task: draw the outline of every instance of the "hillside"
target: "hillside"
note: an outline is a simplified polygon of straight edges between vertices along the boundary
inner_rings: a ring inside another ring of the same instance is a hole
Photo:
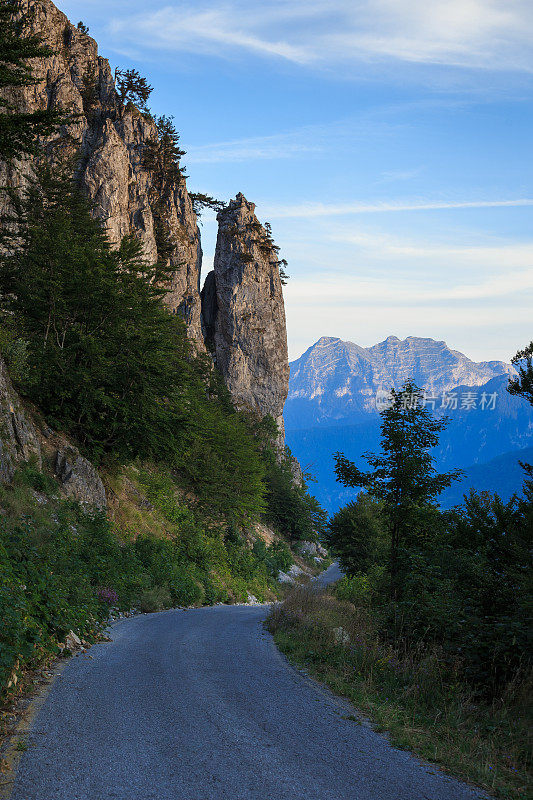
[[[308,492],[293,459],[285,452],[282,411],[288,388],[287,339],[278,247],[242,193],[227,204],[188,192],[178,134],[170,118],[153,116],[146,105],[151,89],[134,69],[113,74],[83,25],[74,26],[49,0],[29,0],[16,18],[17,5],[1,4],[3,46],[10,55],[0,86],[0,208],[3,226],[0,253],[0,613],[0,691],[14,690],[24,669],[58,655],[70,633],[92,641],[111,609],[152,611],[171,606],[273,600],[281,590],[276,577],[296,560],[312,572],[317,562],[298,559],[302,541],[315,539],[325,516]],[[218,210],[219,233],[213,268],[200,294],[202,252],[196,210],[206,204]]]

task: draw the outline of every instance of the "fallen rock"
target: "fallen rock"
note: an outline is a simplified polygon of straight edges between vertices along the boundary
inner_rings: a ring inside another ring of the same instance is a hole
[[[70,630],[65,639],[65,645],[69,650],[73,652],[78,649],[82,648],[82,644],[81,640],[74,631]]]
[[[278,575],[278,581],[284,583],[294,583],[299,576],[306,574],[304,570],[294,563],[287,572],[280,572]]]
[[[349,635],[345,628],[340,626],[333,629],[336,644],[340,644],[345,645],[349,644],[351,640]]]

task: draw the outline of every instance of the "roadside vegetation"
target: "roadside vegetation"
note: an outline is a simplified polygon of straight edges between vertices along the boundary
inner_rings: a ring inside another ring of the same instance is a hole
[[[131,234],[114,248],[92,206],[75,179],[77,163],[62,160],[63,138],[40,147],[40,138],[65,121],[54,114],[19,114],[14,106],[0,102],[0,162],[31,155],[36,168],[18,193],[0,186],[4,210],[0,238],[0,350],[14,384],[26,404],[28,416],[39,415],[52,428],[67,435],[98,468],[106,486],[109,503],[107,515],[63,499],[49,463],[41,471],[26,463],[10,485],[0,487],[0,695],[14,690],[22,672],[56,655],[70,630],[88,641],[97,636],[111,609],[153,611],[170,607],[246,601],[250,592],[260,601],[275,598],[279,590],[275,578],[294,561],[290,547],[315,536],[326,517],[303,483],[293,480],[291,452],[278,453],[275,421],[236,412],[224,383],[206,355],[199,354],[187,339],[184,321],[167,310],[162,302],[172,276],[165,230],[161,229],[157,264],[145,263],[140,242]],[[26,60],[51,54],[35,37],[28,37],[15,18],[22,6],[18,0],[0,0],[0,42],[6,43],[0,86],[14,89],[36,82]],[[177,134],[168,118],[157,119],[158,141],[150,143],[146,155],[164,187],[183,178]],[[151,89],[134,70],[118,74],[118,90],[123,103],[140,102],[144,113]],[[268,545],[257,532],[261,522],[271,526]]]
[[[437,505],[438,494],[457,474],[437,475],[431,453],[444,422],[435,420],[419,401],[418,387],[408,384],[392,395],[391,407],[382,412],[382,453],[365,455],[372,469],[363,473],[341,453],[336,455],[338,480],[363,489],[358,498],[332,517],[326,541],[346,575],[331,591],[319,592],[300,587],[273,611],[268,623],[281,650],[341,694],[346,695],[396,742],[503,797],[527,797],[531,767],[532,678],[531,645],[533,494],[532,467],[524,463],[524,486],[510,502],[504,504],[497,495],[471,493],[461,506],[444,513]],[[532,401],[531,388],[533,347],[519,354],[521,370],[510,390]]]
[[[0,541],[0,683],[5,688],[23,666],[33,667],[57,655],[70,629],[86,640],[94,640],[111,609],[150,612],[172,607],[211,604],[218,602],[246,602],[250,592],[260,601],[276,597],[275,575],[293,559],[287,545],[280,539],[269,546],[256,544],[253,548],[236,526],[223,522],[215,527],[184,504],[170,473],[153,465],[130,466],[124,474],[110,479],[121,496],[116,495],[112,516],[82,508],[79,503],[58,499],[59,488],[53,479],[28,465],[17,473],[11,486],[0,487],[0,504],[3,514]]]

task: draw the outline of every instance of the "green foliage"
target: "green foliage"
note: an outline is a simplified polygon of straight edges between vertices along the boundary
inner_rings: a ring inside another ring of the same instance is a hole
[[[285,572],[289,569],[293,562],[293,557],[287,544],[282,540],[274,540],[268,547],[262,539],[258,539],[254,542],[253,549],[253,554],[257,560],[265,564],[268,573],[271,577],[276,578],[280,571]]]
[[[91,206],[73,183],[42,168],[40,182],[31,186],[20,204],[17,245],[0,258],[0,284],[4,327],[13,343],[24,342],[25,373],[16,375],[20,389],[41,408],[51,426],[73,435],[92,459],[156,459],[174,467],[184,487],[194,493],[199,505],[210,509],[212,516],[230,516],[241,522],[257,516],[263,510],[263,466],[258,445],[244,417],[233,410],[227,391],[204,357],[197,356],[187,339],[182,321],[167,311],[162,304],[161,265],[147,265],[142,258],[140,242],[129,236],[113,251],[99,221],[91,215]]]
[[[32,85],[40,80],[33,75],[29,59],[44,58],[52,54],[50,48],[44,45],[38,36],[28,34],[24,29],[24,7],[20,0],[0,0],[0,53],[2,54],[0,62],[0,91],[7,88],[14,89]],[[59,112],[48,110],[40,110],[30,113],[18,113],[15,105],[6,100],[4,96],[0,96],[0,159],[9,161],[34,152],[38,138],[51,133],[64,120]]]
[[[208,208],[216,212],[218,212],[225,208],[226,203],[204,193],[195,192],[190,192],[189,197],[192,203],[193,209],[198,218],[200,217],[203,210]]]
[[[513,357],[512,361],[516,366],[518,370],[518,376],[509,382],[508,390],[510,394],[521,396],[533,405],[533,341],[524,350],[520,351]]]
[[[293,471],[293,458],[287,446],[281,456],[270,446],[266,446],[263,451],[263,457],[266,467],[265,483],[267,488],[265,518],[285,537],[292,541],[307,540],[315,540],[325,532],[327,515],[313,496],[309,494],[305,482],[296,480]]]
[[[21,382],[27,379],[29,375],[28,368],[28,342],[18,337],[11,320],[6,320],[5,324],[0,324],[0,352],[8,367],[11,379],[16,382]]]
[[[516,679],[493,699],[475,697],[457,669],[443,661],[438,647],[425,648],[412,641],[401,639],[393,644],[380,636],[382,612],[380,608],[368,608],[368,581],[361,575],[359,580],[344,578],[335,590],[336,597],[304,587],[294,589],[282,604],[274,605],[267,623],[282,651],[314,677],[327,683],[335,693],[348,697],[355,705],[353,721],[359,723],[362,715],[371,718],[378,730],[387,730],[396,746],[416,752],[425,759],[445,765],[450,772],[470,779],[502,798],[522,798],[526,796],[531,760],[530,736],[531,716],[528,704],[532,682],[522,675]]]
[[[192,371],[188,365],[189,349],[180,323],[161,307],[161,290],[153,284],[154,270],[142,260],[140,243],[132,237],[126,237],[118,250],[112,250],[99,221],[92,218],[90,206],[74,184],[63,178],[54,178],[48,169],[41,170],[41,184],[33,184],[21,204],[17,241],[11,252],[4,254],[0,264],[0,285],[4,296],[3,309],[5,319],[14,320],[19,337],[28,342],[29,376],[22,386],[30,398],[39,404],[51,424],[75,436],[95,458],[112,449],[120,457],[168,455],[178,446],[172,431],[180,432],[186,396],[182,378]]]
[[[57,645],[71,629],[84,638],[93,639],[109,612],[109,603],[105,599],[109,595],[120,609],[128,610],[133,607],[145,612],[157,611],[164,608],[246,600],[248,590],[261,600],[270,596],[269,581],[276,563],[286,562],[286,548],[275,546],[258,555],[248,544],[245,536],[237,526],[209,525],[202,515],[186,506],[170,470],[153,467],[139,470],[139,486],[166,524],[167,536],[160,537],[147,533],[124,542],[104,514],[88,512],[76,503],[54,499],[57,489],[55,481],[28,464],[18,471],[12,486],[0,488],[0,503],[4,512],[0,521],[0,693],[4,688],[17,662],[32,666],[58,653]]]
[[[363,473],[341,453],[335,454],[337,479],[348,487],[365,487],[371,496],[382,502],[390,533],[390,580],[392,597],[401,596],[403,577],[400,568],[400,548],[425,536],[428,529],[428,522],[436,509],[434,502],[440,493],[462,474],[459,469],[438,475],[435,469],[435,461],[432,451],[438,443],[438,434],[448,424],[446,419],[435,419],[424,405],[420,389],[408,381],[400,391],[391,390],[391,405],[381,412],[381,454],[363,454],[373,470]]]
[[[360,493],[356,501],[351,502],[340,510],[331,518],[325,538],[325,543],[336,556],[343,571],[351,575],[367,570],[383,554],[387,535],[386,521],[381,504],[371,496],[365,493]]]
[[[141,76],[137,70],[133,69],[121,70],[116,68],[115,73],[115,79],[118,95],[121,102],[126,105],[130,103],[138,106],[143,113],[148,113],[147,102],[153,90],[145,78]]]
[[[359,607],[364,607],[370,605],[371,599],[374,589],[370,576],[363,573],[359,572],[353,575],[343,577],[338,583],[335,588],[335,594],[338,599],[342,601],[350,602]]]
[[[158,588],[147,589],[142,592],[137,603],[138,609],[143,613],[151,613],[163,610],[171,605],[171,597],[169,591],[163,587],[156,587]]]
[[[412,394],[412,386],[394,394],[394,407],[383,413],[382,438],[383,456],[366,456],[375,472],[362,473],[342,455],[337,455],[337,475],[349,485],[365,485],[376,502],[363,495],[336,514],[332,519],[327,541],[349,576],[340,583],[338,597],[379,610],[382,638],[406,647],[439,648],[442,663],[472,685],[478,693],[493,697],[508,683],[531,668],[529,613],[532,601],[531,552],[533,529],[533,488],[531,480],[525,481],[524,496],[504,504],[497,495],[471,493],[463,505],[450,512],[441,512],[432,501],[454,475],[436,475],[430,453],[443,423],[432,420],[424,409],[412,408],[402,402],[406,389]],[[386,588],[392,584],[392,595]]]

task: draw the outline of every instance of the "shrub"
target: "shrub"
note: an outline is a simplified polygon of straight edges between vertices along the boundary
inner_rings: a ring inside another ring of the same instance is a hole
[[[144,591],[138,599],[137,608],[143,613],[151,613],[160,611],[171,606],[171,597],[169,591],[164,587],[156,587]]]

